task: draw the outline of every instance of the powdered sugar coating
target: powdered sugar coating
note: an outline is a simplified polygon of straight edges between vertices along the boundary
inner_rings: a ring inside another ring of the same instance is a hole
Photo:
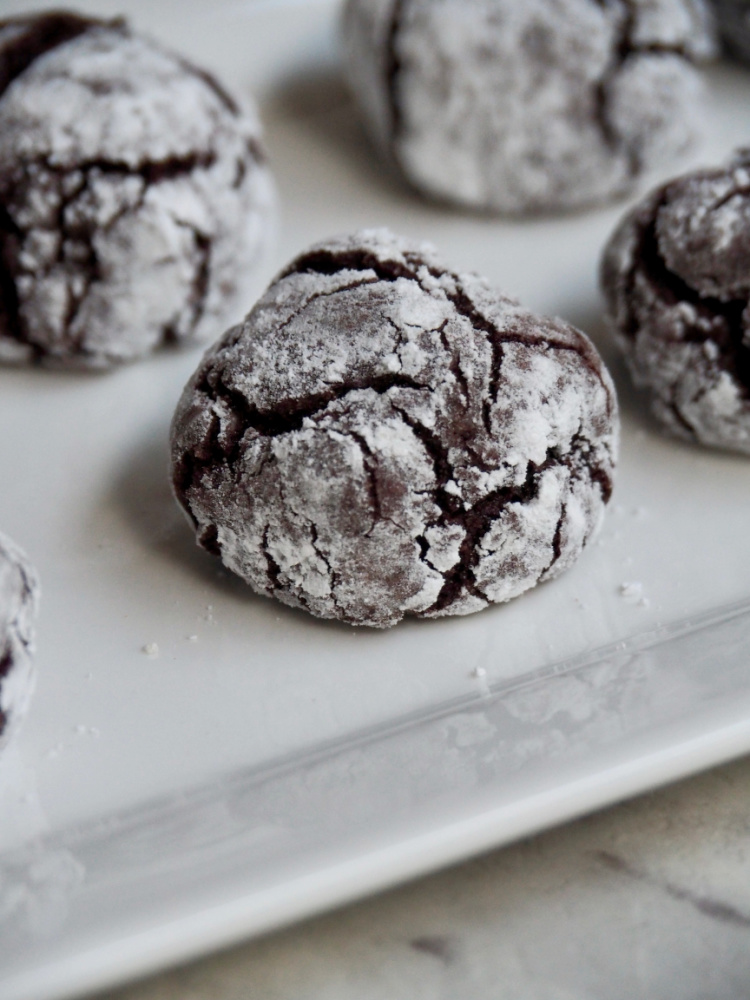
[[[178,404],[172,428],[173,481],[176,495],[196,527],[199,542],[259,592],[326,618],[380,627],[392,626],[406,614],[430,617],[470,613],[512,598],[571,565],[595,530],[610,494],[618,427],[615,397],[609,377],[589,340],[564,322],[535,316],[473,275],[451,273],[428,246],[411,243],[384,230],[369,230],[318,245],[297,259],[271,286],[245,320],[209,350]]]
[[[135,358],[163,344],[210,336],[237,317],[247,292],[247,280],[262,246],[272,195],[270,176],[261,151],[259,122],[253,110],[241,111],[212,78],[151,41],[132,32],[123,22],[100,22],[65,14],[49,14],[0,23],[0,359],[11,362],[40,361],[46,364],[96,368]]]
[[[713,44],[702,0],[429,0],[347,0],[343,21],[348,77],[373,138],[417,188],[438,199],[509,213],[576,207],[602,201],[629,191],[643,174],[684,153],[696,136],[702,85],[691,63],[712,53]]]
[[[26,712],[33,691],[35,678],[32,661],[34,643],[33,628],[38,609],[39,587],[36,574],[22,551],[4,535],[0,534],[0,747],[4,746]]]
[[[750,299],[750,151],[740,151],[727,167],[690,173],[654,191],[623,219],[604,252],[601,277],[611,326],[637,384],[649,391],[653,413],[671,432],[683,438],[750,454],[750,328],[748,306]]]

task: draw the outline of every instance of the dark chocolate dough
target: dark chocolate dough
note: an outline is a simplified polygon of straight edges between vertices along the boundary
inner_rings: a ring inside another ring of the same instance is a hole
[[[102,21],[63,12],[51,12],[0,21],[0,360],[73,367],[101,368],[135,358],[161,345],[215,334],[240,315],[238,305],[247,295],[247,279],[261,246],[270,197],[270,182],[259,141],[259,125],[252,112],[244,113],[209,74],[134,32],[122,20]]]
[[[746,63],[750,63],[750,3],[746,0],[711,0],[722,41],[727,51],[736,58]]]
[[[510,213],[568,209],[601,202],[626,193],[647,173],[675,161],[690,145],[700,127],[701,82],[693,63],[713,53],[713,40],[704,0],[347,0],[343,22],[348,79],[374,141],[417,189],[432,197],[470,207]]]
[[[21,550],[5,536],[0,533],[0,747],[4,746],[25,713],[34,687],[34,675],[32,662],[33,646],[33,627],[38,608],[39,588],[36,574]]]
[[[649,392],[653,413],[673,434],[705,444],[750,453],[750,331],[748,305],[750,298],[750,151],[740,151],[726,167],[690,173],[666,184],[650,194],[625,217],[610,240],[603,257],[602,280],[610,324],[637,384]]]
[[[259,592],[322,617],[378,627],[391,626],[405,615],[428,617],[469,613],[511,598],[570,567],[596,528],[611,492],[618,423],[612,384],[591,342],[565,322],[535,316],[473,275],[451,273],[427,245],[414,244],[383,230],[370,230],[312,247],[280,275],[244,321],[210,349],[179,402],[171,430],[174,492],[196,528],[198,541]]]

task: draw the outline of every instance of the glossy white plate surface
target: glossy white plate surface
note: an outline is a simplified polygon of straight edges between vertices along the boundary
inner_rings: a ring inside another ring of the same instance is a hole
[[[513,223],[467,216],[423,204],[383,173],[364,142],[336,74],[335,2],[131,0],[77,5],[100,14],[129,13],[137,25],[214,69],[239,92],[255,92],[261,103],[281,205],[278,240],[258,277],[258,289],[305,244],[337,232],[383,223],[412,237],[432,239],[455,268],[480,271],[534,308],[570,319],[592,335],[612,363],[621,396],[624,430],[616,493],[600,538],[569,574],[508,605],[464,619],[404,624],[385,634],[323,623],[256,596],[195,547],[187,524],[171,499],[166,474],[167,431],[172,409],[201,352],[168,353],[105,376],[73,376],[0,369],[0,528],[24,547],[37,565],[45,588],[38,634],[38,688],[24,729],[0,762],[0,999],[37,1000],[74,996],[262,931],[750,750],[750,461],[679,444],[659,435],[630,391],[602,333],[596,281],[597,255],[624,206],[562,218]],[[710,72],[709,138],[697,158],[712,163],[750,136],[750,72],[723,67]],[[630,603],[620,591],[625,582],[640,582],[646,601]],[[5,2],[0,15],[31,9],[32,4]]]

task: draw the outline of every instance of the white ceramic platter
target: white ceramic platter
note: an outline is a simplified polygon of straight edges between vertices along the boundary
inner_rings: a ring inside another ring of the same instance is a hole
[[[509,605],[453,621],[406,623],[385,634],[322,623],[253,595],[198,549],[170,495],[166,473],[167,430],[172,410],[200,352],[169,353],[108,375],[83,377],[19,370],[0,370],[0,528],[26,548],[44,580],[36,695],[24,729],[0,762],[0,997],[4,1000],[52,1000],[96,989],[279,925],[750,750],[750,625],[749,462],[668,441],[644,416],[602,334],[595,273],[598,254],[623,206],[568,217],[512,223],[463,215],[421,203],[382,172],[363,140],[336,71],[336,4],[330,0],[285,2],[103,1],[78,5],[99,14],[129,13],[136,24],[217,71],[234,89],[259,97],[281,198],[280,238],[258,277],[258,289],[305,244],[337,232],[381,224],[436,243],[455,268],[479,270],[534,308],[567,317],[592,335],[613,365],[621,392],[625,432],[616,494],[601,536],[569,574]],[[750,136],[750,73],[723,67],[710,73],[709,138],[699,157],[712,163]],[[647,603],[629,603],[620,592],[623,582],[641,582]],[[4,2],[0,14],[32,9],[30,3]],[[152,642],[160,649],[155,659],[141,651]]]

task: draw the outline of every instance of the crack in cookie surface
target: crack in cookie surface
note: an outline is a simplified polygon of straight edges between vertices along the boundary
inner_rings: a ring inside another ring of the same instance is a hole
[[[34,629],[39,599],[39,586],[36,574],[24,553],[9,539],[0,533],[0,748],[4,745],[25,714],[34,684],[33,658],[34,646]]]
[[[571,563],[594,530],[610,492],[616,433],[612,384],[588,341],[563,323],[540,320],[470,276],[457,276],[419,248],[376,230],[315,248],[285,269],[240,328],[233,329],[206,358],[186,390],[172,426],[173,480],[177,497],[197,527],[200,542],[216,523],[224,561],[257,589],[320,615],[362,624],[389,626],[406,614],[430,617],[468,612],[519,593]],[[494,562],[512,577],[501,597],[492,577]]]
[[[675,161],[701,130],[692,113],[701,85],[693,64],[713,53],[713,38],[707,15],[696,5],[659,0],[524,0],[480,0],[431,3],[427,0],[348,0],[343,24],[349,80],[374,139],[410,185],[432,199],[493,211],[517,213],[565,209],[604,201],[627,193],[645,171]]]
[[[660,187],[627,215],[612,237],[603,255],[601,279],[608,305],[609,320],[637,382],[651,391],[655,415],[680,436],[718,446],[750,451],[750,344],[748,337],[750,242],[746,218],[750,217],[750,182],[747,152],[740,152],[726,168],[694,172]]]
[[[189,340],[232,313],[263,241],[263,219],[271,208],[271,189],[257,127],[211,74],[132,32],[123,20],[102,21],[56,13],[0,23],[0,79],[7,83],[0,95],[0,355],[5,360],[73,367],[107,367],[160,347]],[[65,98],[46,119],[44,111],[59,91]]]
[[[491,396],[495,399],[501,370],[504,344],[542,345],[575,352],[594,373],[601,374],[601,362],[589,342],[583,339],[556,337],[554,329],[547,326],[543,335],[519,329],[522,321],[513,328],[500,330],[474,302],[463,286],[461,275],[446,269],[434,267],[421,255],[413,250],[404,252],[402,260],[383,259],[369,249],[349,249],[337,252],[326,248],[319,248],[297,258],[280,276],[278,280],[303,272],[325,275],[334,275],[344,271],[371,272],[378,281],[395,282],[400,278],[412,280],[425,287],[420,270],[440,282],[441,290],[456,309],[457,314],[468,320],[472,327],[485,333],[493,355]],[[454,377],[466,387],[457,357],[452,353],[451,362]],[[443,342],[447,352],[452,350],[443,336]]]
[[[216,162],[216,153],[211,150],[182,157],[173,156],[161,161],[143,162],[136,170],[123,163],[101,160],[83,162],[67,170],[45,160],[25,165],[16,183],[5,181],[0,194],[5,203],[0,216],[0,295],[3,301],[0,316],[0,333],[30,347],[36,362],[60,355],[88,355],[85,324],[74,334],[77,319],[93,286],[106,279],[95,243],[113,232],[119,222],[129,216],[133,219],[141,213],[152,189],[180,178],[190,179],[199,171],[209,171]],[[45,331],[43,338],[35,336],[34,322],[24,316],[18,283],[24,280],[35,283],[48,278],[55,269],[65,277],[68,304],[53,343],[46,347],[49,334]],[[164,324],[161,335],[164,343],[174,343],[190,335],[201,320],[210,285],[210,263],[212,239],[196,226],[173,215],[174,225],[191,233],[197,256],[193,282],[185,288],[185,306],[193,313],[184,330],[178,331],[169,323]],[[103,178],[108,178],[112,185],[123,185],[140,178],[141,185],[136,199],[124,195],[121,207],[103,223],[96,216],[93,186]],[[56,202],[56,210],[50,222],[23,230],[12,215],[22,215],[38,190],[42,176],[52,203]],[[26,245],[32,244],[45,234],[57,238],[57,255],[40,265],[23,267]]]
[[[121,30],[125,23],[121,20],[104,21],[85,17],[69,12],[59,11],[32,16],[0,20],[0,99],[10,85],[40,58],[95,27],[104,26],[112,30]]]

